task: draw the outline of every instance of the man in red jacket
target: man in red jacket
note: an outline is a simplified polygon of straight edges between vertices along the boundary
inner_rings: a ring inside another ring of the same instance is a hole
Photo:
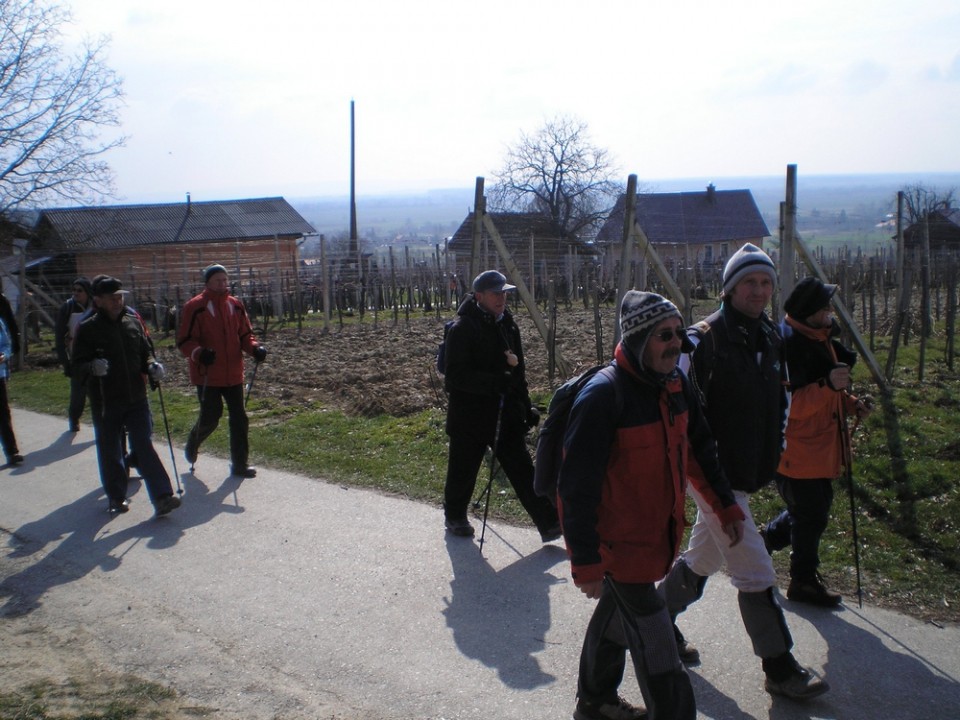
[[[714,441],[692,386],[677,368],[678,357],[687,340],[680,313],[674,304],[656,293],[628,291],[620,307],[621,343],[616,347],[614,364],[593,376],[574,401],[564,441],[564,459],[558,481],[559,507],[575,585],[588,597],[599,600],[586,632],[580,659],[576,720],[639,720],[647,715],[618,696],[628,648],[650,717],[693,720],[696,710],[692,687],[680,661],[670,616],[656,583],[665,577],[679,551],[685,526],[684,513],[688,452],[704,470],[699,488],[713,508],[731,545],[740,543],[744,518],[719,462]]]
[[[256,341],[244,304],[230,293],[227,272],[223,265],[215,264],[204,269],[205,290],[185,303],[176,344],[183,355],[188,358],[191,381],[196,387],[200,404],[200,415],[189,436],[185,450],[185,458],[194,466],[200,445],[218,426],[226,402],[229,417],[231,468],[232,474],[246,478],[256,477],[256,469],[249,465],[248,418],[245,411],[243,391],[244,371],[243,353],[252,356],[257,363],[265,361],[267,349]]]

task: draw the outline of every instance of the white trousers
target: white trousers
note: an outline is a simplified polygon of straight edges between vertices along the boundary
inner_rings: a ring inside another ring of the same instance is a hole
[[[719,519],[701,495],[692,486],[688,486],[688,491],[698,506],[697,519],[692,529],[688,546],[683,556],[688,568],[698,575],[709,576],[719,571],[725,563],[733,586],[742,592],[762,592],[776,584],[776,575],[772,561],[752,516],[748,503],[749,494],[734,490],[735,499],[745,515],[743,540],[734,547],[730,547],[730,540],[723,532]]]

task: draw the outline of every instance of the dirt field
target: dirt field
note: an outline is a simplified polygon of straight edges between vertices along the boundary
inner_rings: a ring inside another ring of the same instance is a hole
[[[300,405],[319,400],[333,405],[351,414],[405,416],[430,407],[444,407],[442,379],[436,375],[434,368],[436,350],[442,336],[444,321],[453,317],[453,312],[444,313],[439,321],[434,313],[418,313],[407,320],[401,315],[395,324],[392,314],[380,314],[375,327],[371,313],[366,316],[363,323],[345,322],[342,328],[333,320],[328,333],[314,324],[298,333],[296,325],[269,329],[263,342],[270,352],[267,362],[259,369],[255,387],[256,396],[273,398],[280,404]],[[564,359],[575,369],[596,363],[595,337],[593,312],[580,307],[559,314],[557,344]],[[523,338],[531,392],[550,391],[545,345],[525,310],[516,315]],[[168,361],[169,383],[188,388],[184,365],[172,350],[165,357]],[[610,305],[601,309],[606,353],[610,357],[615,313]],[[564,379],[558,373],[555,385]]]

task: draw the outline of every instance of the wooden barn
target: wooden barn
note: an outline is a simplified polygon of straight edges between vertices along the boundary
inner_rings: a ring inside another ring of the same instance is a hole
[[[954,254],[960,252],[960,209],[952,208],[945,211],[934,211],[929,214],[928,226],[930,251],[933,255]],[[923,240],[923,228],[921,223],[914,223],[904,230],[904,244],[906,248],[912,249],[920,248]]]
[[[636,199],[636,221],[668,268],[695,267],[701,270],[721,268],[731,254],[748,242],[762,248],[764,238],[769,237],[770,233],[750,191],[745,189],[719,191],[711,184],[702,192],[656,193],[638,193]],[[601,246],[618,246],[622,241],[626,195],[621,195],[597,236],[597,244]],[[614,261],[620,257],[616,252]]]
[[[43,210],[40,214],[35,229],[36,247],[30,248],[33,255],[42,254],[59,259],[60,282],[67,291],[75,275],[91,278],[101,273],[118,277],[133,294],[132,302],[140,305],[164,299],[164,304],[180,303],[202,289],[202,269],[213,262],[223,264],[230,272],[235,294],[247,285],[273,282],[296,272],[298,264],[298,245],[306,235],[316,234],[311,225],[282,197],[221,201],[191,202],[189,198],[183,203],[82,207]]]
[[[529,287],[535,288],[538,295],[542,292],[544,284],[548,279],[558,279],[561,285],[574,282],[584,259],[593,259],[595,252],[591,245],[577,238],[565,235],[561,228],[550,218],[538,213],[492,212],[487,213]],[[447,244],[447,268],[453,268],[457,277],[465,286],[460,289],[468,289],[472,279],[468,277],[473,241],[474,212],[470,212]],[[480,266],[484,269],[496,268],[504,271],[504,264],[500,261],[495,244],[484,229],[481,237]]]

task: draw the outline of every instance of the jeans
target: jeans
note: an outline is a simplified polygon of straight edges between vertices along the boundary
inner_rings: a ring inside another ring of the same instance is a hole
[[[136,454],[138,469],[152,503],[156,504],[158,499],[173,492],[170,478],[157,454],[152,441],[153,422],[148,400],[144,398],[127,405],[105,407],[99,421],[94,424],[102,484],[109,500],[119,502],[126,498],[128,481],[127,471],[124,461],[123,437],[125,429],[131,451]]]

